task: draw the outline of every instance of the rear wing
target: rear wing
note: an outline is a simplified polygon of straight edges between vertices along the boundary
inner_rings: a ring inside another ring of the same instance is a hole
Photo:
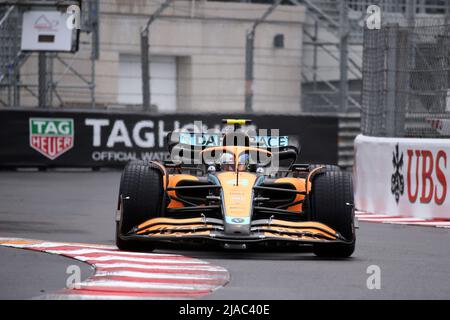
[[[199,147],[203,148],[212,147],[223,146],[223,138],[222,134],[210,133],[178,133],[178,143],[186,146]],[[250,145],[255,147],[267,149],[289,147],[289,140],[288,136],[249,136],[250,140]],[[172,142],[176,142],[176,138],[174,134]]]
[[[210,147],[214,147],[223,146],[223,135],[219,133],[200,133],[178,132],[172,132],[167,135],[169,151],[173,161],[187,163],[201,163],[201,151]],[[301,148],[290,145],[288,136],[250,136],[250,146],[270,151],[279,161],[288,161],[284,164],[280,162],[281,166],[289,167],[296,162],[300,149]]]

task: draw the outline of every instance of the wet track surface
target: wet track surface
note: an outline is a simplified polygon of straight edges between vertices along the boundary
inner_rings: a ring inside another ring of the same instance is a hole
[[[0,274],[0,299],[20,299],[37,297],[57,291],[66,286],[66,282],[68,275],[66,272],[68,266],[73,265],[80,267],[82,279],[88,277],[94,271],[91,267],[81,262],[54,255],[48,255],[37,252],[1,247],[0,252],[1,269]]]
[[[308,253],[262,252],[238,252],[185,249],[181,250],[165,249],[157,252],[178,253],[210,261],[229,270],[232,279],[228,285],[212,294],[206,299],[335,299],[423,299],[450,298],[450,229],[369,223],[360,223],[356,253],[352,258],[344,260],[322,260]],[[0,172],[0,237],[15,237],[53,241],[113,244],[115,204],[120,176],[120,172]],[[0,298],[30,298],[64,287],[67,276],[65,272],[69,265],[81,265],[83,278],[93,273],[90,267],[69,259],[40,253],[8,248],[0,248]],[[369,276],[366,272],[369,265],[378,265],[381,270],[381,290],[367,290],[366,281]]]

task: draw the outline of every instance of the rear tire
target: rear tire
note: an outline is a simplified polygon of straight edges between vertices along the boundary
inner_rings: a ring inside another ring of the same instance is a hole
[[[325,167],[325,168],[327,172],[336,171],[341,171],[341,168],[339,166],[335,165],[316,164],[315,164],[310,164],[309,166],[309,170],[311,171],[316,168],[321,167]]]
[[[120,237],[125,235],[136,226],[152,218],[161,216],[163,197],[163,193],[162,174],[160,170],[143,161],[132,161],[126,165],[122,174],[119,193],[119,203],[121,214],[116,226],[116,244],[119,249],[124,250],[140,250],[145,249],[150,250],[154,248],[151,243],[144,242],[133,240],[126,240]]]
[[[329,171],[324,173],[319,174],[313,178],[311,204],[311,217],[313,221],[321,222],[340,233],[346,240],[351,241],[349,244],[344,243],[314,244],[313,249],[314,254],[320,257],[340,257],[342,258],[351,256],[355,248],[354,212],[353,207],[353,191],[352,178],[350,173],[341,171]]]

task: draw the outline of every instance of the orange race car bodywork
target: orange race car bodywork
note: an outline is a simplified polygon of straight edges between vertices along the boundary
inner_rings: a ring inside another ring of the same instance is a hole
[[[339,232],[320,222],[312,221],[307,209],[312,177],[325,169],[320,167],[311,170],[304,166],[294,166],[287,171],[272,177],[256,172],[238,170],[230,171],[199,172],[194,168],[184,168],[180,165],[166,164],[153,162],[152,165],[161,171],[164,194],[164,203],[161,215],[147,220],[139,224],[123,237],[127,239],[136,239],[157,242],[212,242],[219,243],[226,248],[235,248],[242,249],[256,243],[277,244],[285,244],[348,243],[352,239],[345,239]],[[271,151],[245,146],[223,146],[207,148],[201,152],[227,152],[233,154],[236,161],[241,154],[248,152],[261,152],[270,157]]]

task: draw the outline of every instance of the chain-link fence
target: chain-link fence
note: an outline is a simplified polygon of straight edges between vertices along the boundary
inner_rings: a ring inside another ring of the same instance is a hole
[[[408,137],[450,137],[450,25],[432,26],[400,27],[396,25],[387,25],[378,30],[365,30],[364,37],[362,112],[361,126],[363,134],[377,136]]]

